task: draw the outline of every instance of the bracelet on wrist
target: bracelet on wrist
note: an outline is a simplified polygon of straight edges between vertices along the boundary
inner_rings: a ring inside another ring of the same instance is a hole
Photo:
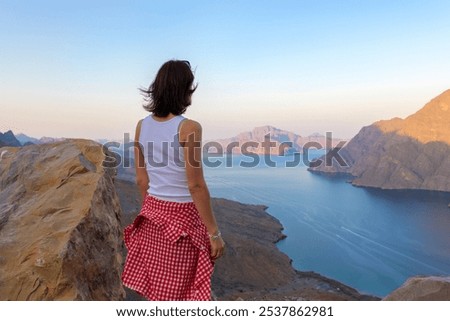
[[[221,232],[219,231],[215,234],[208,234],[211,240],[215,240],[221,237]]]

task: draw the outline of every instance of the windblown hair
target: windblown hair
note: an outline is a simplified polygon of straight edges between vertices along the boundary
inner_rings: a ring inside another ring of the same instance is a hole
[[[145,98],[144,109],[152,113],[158,117],[166,117],[171,113],[175,115],[179,115],[183,114],[191,103],[191,96],[198,86],[193,86],[194,78],[189,61],[171,60],[163,64],[159,70],[155,79],[148,89],[140,89]]]

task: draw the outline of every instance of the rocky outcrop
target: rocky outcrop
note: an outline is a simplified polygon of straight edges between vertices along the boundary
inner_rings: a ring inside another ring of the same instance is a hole
[[[389,301],[450,301],[450,277],[443,277],[433,276],[423,277],[417,276],[419,277],[413,277],[409,279],[399,288],[394,291],[383,299]]]
[[[418,189],[450,192],[450,89],[432,100],[416,113],[404,119],[396,118],[384,121],[379,121],[369,126],[365,127],[346,145],[338,152],[346,164],[340,164],[328,154],[312,164],[308,170],[316,173],[333,174],[346,174],[353,177],[352,184],[360,186],[376,187],[386,189]]]
[[[8,146],[15,147],[20,147],[21,145],[21,143],[17,139],[11,130],[6,131],[8,132],[2,133],[0,131],[0,147]]]
[[[301,272],[294,269],[288,256],[278,250],[275,243],[285,237],[282,233],[283,228],[279,221],[267,213],[265,206],[244,204],[224,199],[213,199],[212,204],[217,220],[226,243],[225,255],[217,261],[212,280],[213,293],[216,300],[375,300],[379,298],[360,294],[355,290],[341,283],[312,272]],[[117,179],[115,183],[120,200],[121,206],[124,212],[123,221],[124,226],[131,223],[134,218],[139,212],[141,205],[141,200],[135,183]],[[127,288],[127,300],[139,300],[142,298]]]
[[[71,139],[55,143],[25,146],[20,148],[6,147],[0,148],[0,242],[0,300],[116,300],[124,298],[124,291],[120,280],[122,239],[120,221],[121,211],[119,201],[114,188],[113,179],[115,169],[106,167],[112,159],[107,158],[101,145],[89,140]]]
[[[204,147],[211,153],[217,153],[217,143],[223,151],[219,154],[242,154],[249,153],[262,154],[283,155],[296,152],[302,152],[303,146],[308,143],[314,143],[314,148],[318,148],[317,143],[324,148],[327,146],[334,146],[341,141],[338,139],[333,139],[317,133],[304,137],[288,131],[276,128],[272,126],[267,125],[254,128],[252,131],[241,133],[233,137],[224,139],[219,139],[205,142]],[[268,138],[273,145],[270,149],[268,144],[264,148],[263,144]],[[326,142],[328,138],[328,145]]]

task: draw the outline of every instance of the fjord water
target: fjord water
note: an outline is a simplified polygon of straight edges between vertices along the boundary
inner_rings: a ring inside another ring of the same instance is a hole
[[[293,160],[293,156],[270,156],[276,163],[276,167],[269,167],[261,161],[256,167],[244,167],[239,165],[242,160],[248,164],[253,159],[243,156],[232,156],[232,167],[226,167],[225,157],[209,159],[221,161],[221,166],[215,167],[205,166],[205,174],[212,196],[226,198],[245,203],[267,205],[269,213],[281,221],[287,238],[277,243],[278,247],[292,259],[294,267],[303,271],[314,271],[347,284],[365,293],[383,296],[400,286],[408,277],[418,275],[450,275],[450,193],[445,193],[418,191],[391,191],[354,187],[344,178],[330,178],[308,172],[304,163],[294,167],[286,167],[286,163]]]

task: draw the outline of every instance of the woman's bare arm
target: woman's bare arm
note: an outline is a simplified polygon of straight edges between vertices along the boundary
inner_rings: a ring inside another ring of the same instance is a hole
[[[135,168],[136,172],[136,182],[141,195],[143,200],[146,196],[149,185],[149,179],[148,174],[146,168],[145,159],[143,154],[142,147],[139,143],[139,138],[141,127],[142,120],[140,120],[137,125],[135,134],[134,147]]]
[[[186,168],[186,172],[189,190],[200,216],[210,235],[216,235],[219,231],[215,217],[212,210],[209,191],[204,178],[203,173],[201,154],[201,148],[202,130],[200,124],[191,120],[185,120],[180,129],[180,143],[183,145]],[[210,238],[211,244],[211,255],[213,259],[220,257],[223,253],[224,243],[221,237],[216,238]]]

